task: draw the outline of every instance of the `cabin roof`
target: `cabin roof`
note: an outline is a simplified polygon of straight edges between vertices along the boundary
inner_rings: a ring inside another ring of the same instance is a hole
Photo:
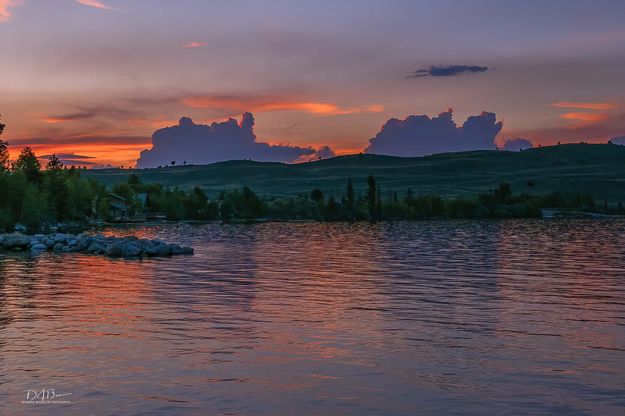
[[[140,193],[136,195],[136,198],[140,201],[142,205],[146,205],[148,198],[148,194],[146,193]]]
[[[125,202],[126,200],[127,199],[117,194],[111,192],[110,195],[110,196],[114,198]]]

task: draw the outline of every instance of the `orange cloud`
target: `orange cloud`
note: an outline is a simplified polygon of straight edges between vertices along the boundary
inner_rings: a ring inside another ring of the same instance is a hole
[[[0,0],[0,22],[3,22],[8,20],[11,15],[10,11],[9,10],[10,7],[14,7],[19,5],[23,2],[20,0]]]
[[[52,124],[60,123],[68,121],[67,119],[52,117],[45,117],[40,119],[40,121],[47,123]]]
[[[208,43],[204,42],[193,41],[182,45],[183,48],[196,48],[203,47],[208,45]]]
[[[95,113],[85,112],[81,113],[71,114],[56,116],[46,116],[38,119],[44,123],[53,124],[62,123],[67,122],[87,119],[95,117]]]
[[[296,101],[288,100],[277,97],[244,97],[212,95],[184,97],[180,102],[185,106],[193,108],[216,108],[229,109],[234,113],[246,111],[257,112],[282,111],[299,111],[319,115],[338,115],[353,114],[363,112],[382,112],[384,108],[380,105],[373,105],[362,107],[357,107],[343,108],[331,103],[308,101]]]
[[[106,10],[115,10],[115,8],[108,6],[104,5],[104,4],[97,0],[76,0],[76,2],[77,2],[84,5],[96,8]]]
[[[381,105],[377,105],[369,105],[367,108],[369,112],[377,113],[382,112],[384,111],[384,107]]]
[[[102,142],[85,144],[78,143],[66,144],[56,144],[52,143],[46,144],[34,144],[29,146],[39,156],[49,154],[81,154],[89,157],[88,163],[75,163],[78,165],[106,164],[110,163],[116,166],[122,165],[127,166],[134,166],[137,156],[141,150],[144,150],[149,143],[128,145],[124,144]],[[9,146],[11,158],[16,160],[22,148],[21,146]]]
[[[561,114],[560,118],[567,120],[571,120],[584,122],[591,123],[598,123],[607,120],[610,116],[609,114],[601,113],[572,112]]]
[[[606,102],[556,102],[551,104],[552,107],[559,108],[573,109],[592,110],[610,110],[618,108],[617,104]]]

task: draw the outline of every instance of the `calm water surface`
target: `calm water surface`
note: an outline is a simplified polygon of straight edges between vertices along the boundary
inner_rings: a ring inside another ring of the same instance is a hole
[[[583,414],[625,415],[625,221],[523,221],[424,222],[387,224],[290,224],[170,226],[108,231],[117,234],[139,234],[194,246],[197,255],[165,259],[115,260],[78,254],[0,255],[0,415],[262,415]],[[23,404],[27,390],[53,389],[72,404]]]

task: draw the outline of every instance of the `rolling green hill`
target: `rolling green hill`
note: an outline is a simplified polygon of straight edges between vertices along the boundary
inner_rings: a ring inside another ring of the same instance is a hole
[[[326,194],[343,195],[348,176],[352,178],[357,192],[365,190],[367,175],[373,174],[381,185],[383,195],[390,191],[404,192],[410,186],[415,194],[428,194],[446,196],[475,194],[492,189],[502,182],[510,182],[515,193],[543,193],[556,191],[589,193],[600,200],[625,201],[625,147],[614,145],[569,144],[531,149],[520,152],[492,151],[480,151],[440,154],[426,157],[408,158],[374,155],[350,155],[301,164],[289,164],[246,161],[231,161],[199,166],[181,166],[153,169],[129,170],[110,169],[85,171],[85,178],[93,177],[108,185],[123,181],[132,173],[136,173],[144,183],[154,182],[186,189],[196,186],[204,187],[209,195],[214,195],[223,190],[247,185],[259,194],[266,196],[284,196],[308,193],[315,187],[321,188]]]

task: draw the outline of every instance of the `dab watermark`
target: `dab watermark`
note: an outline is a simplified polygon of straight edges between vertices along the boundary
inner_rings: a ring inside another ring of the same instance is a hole
[[[22,400],[22,404],[44,405],[47,404],[71,404],[71,400],[67,397],[73,393],[60,393],[56,392],[54,388],[46,388],[48,389],[34,390],[29,390],[31,389],[25,391],[25,400]]]

